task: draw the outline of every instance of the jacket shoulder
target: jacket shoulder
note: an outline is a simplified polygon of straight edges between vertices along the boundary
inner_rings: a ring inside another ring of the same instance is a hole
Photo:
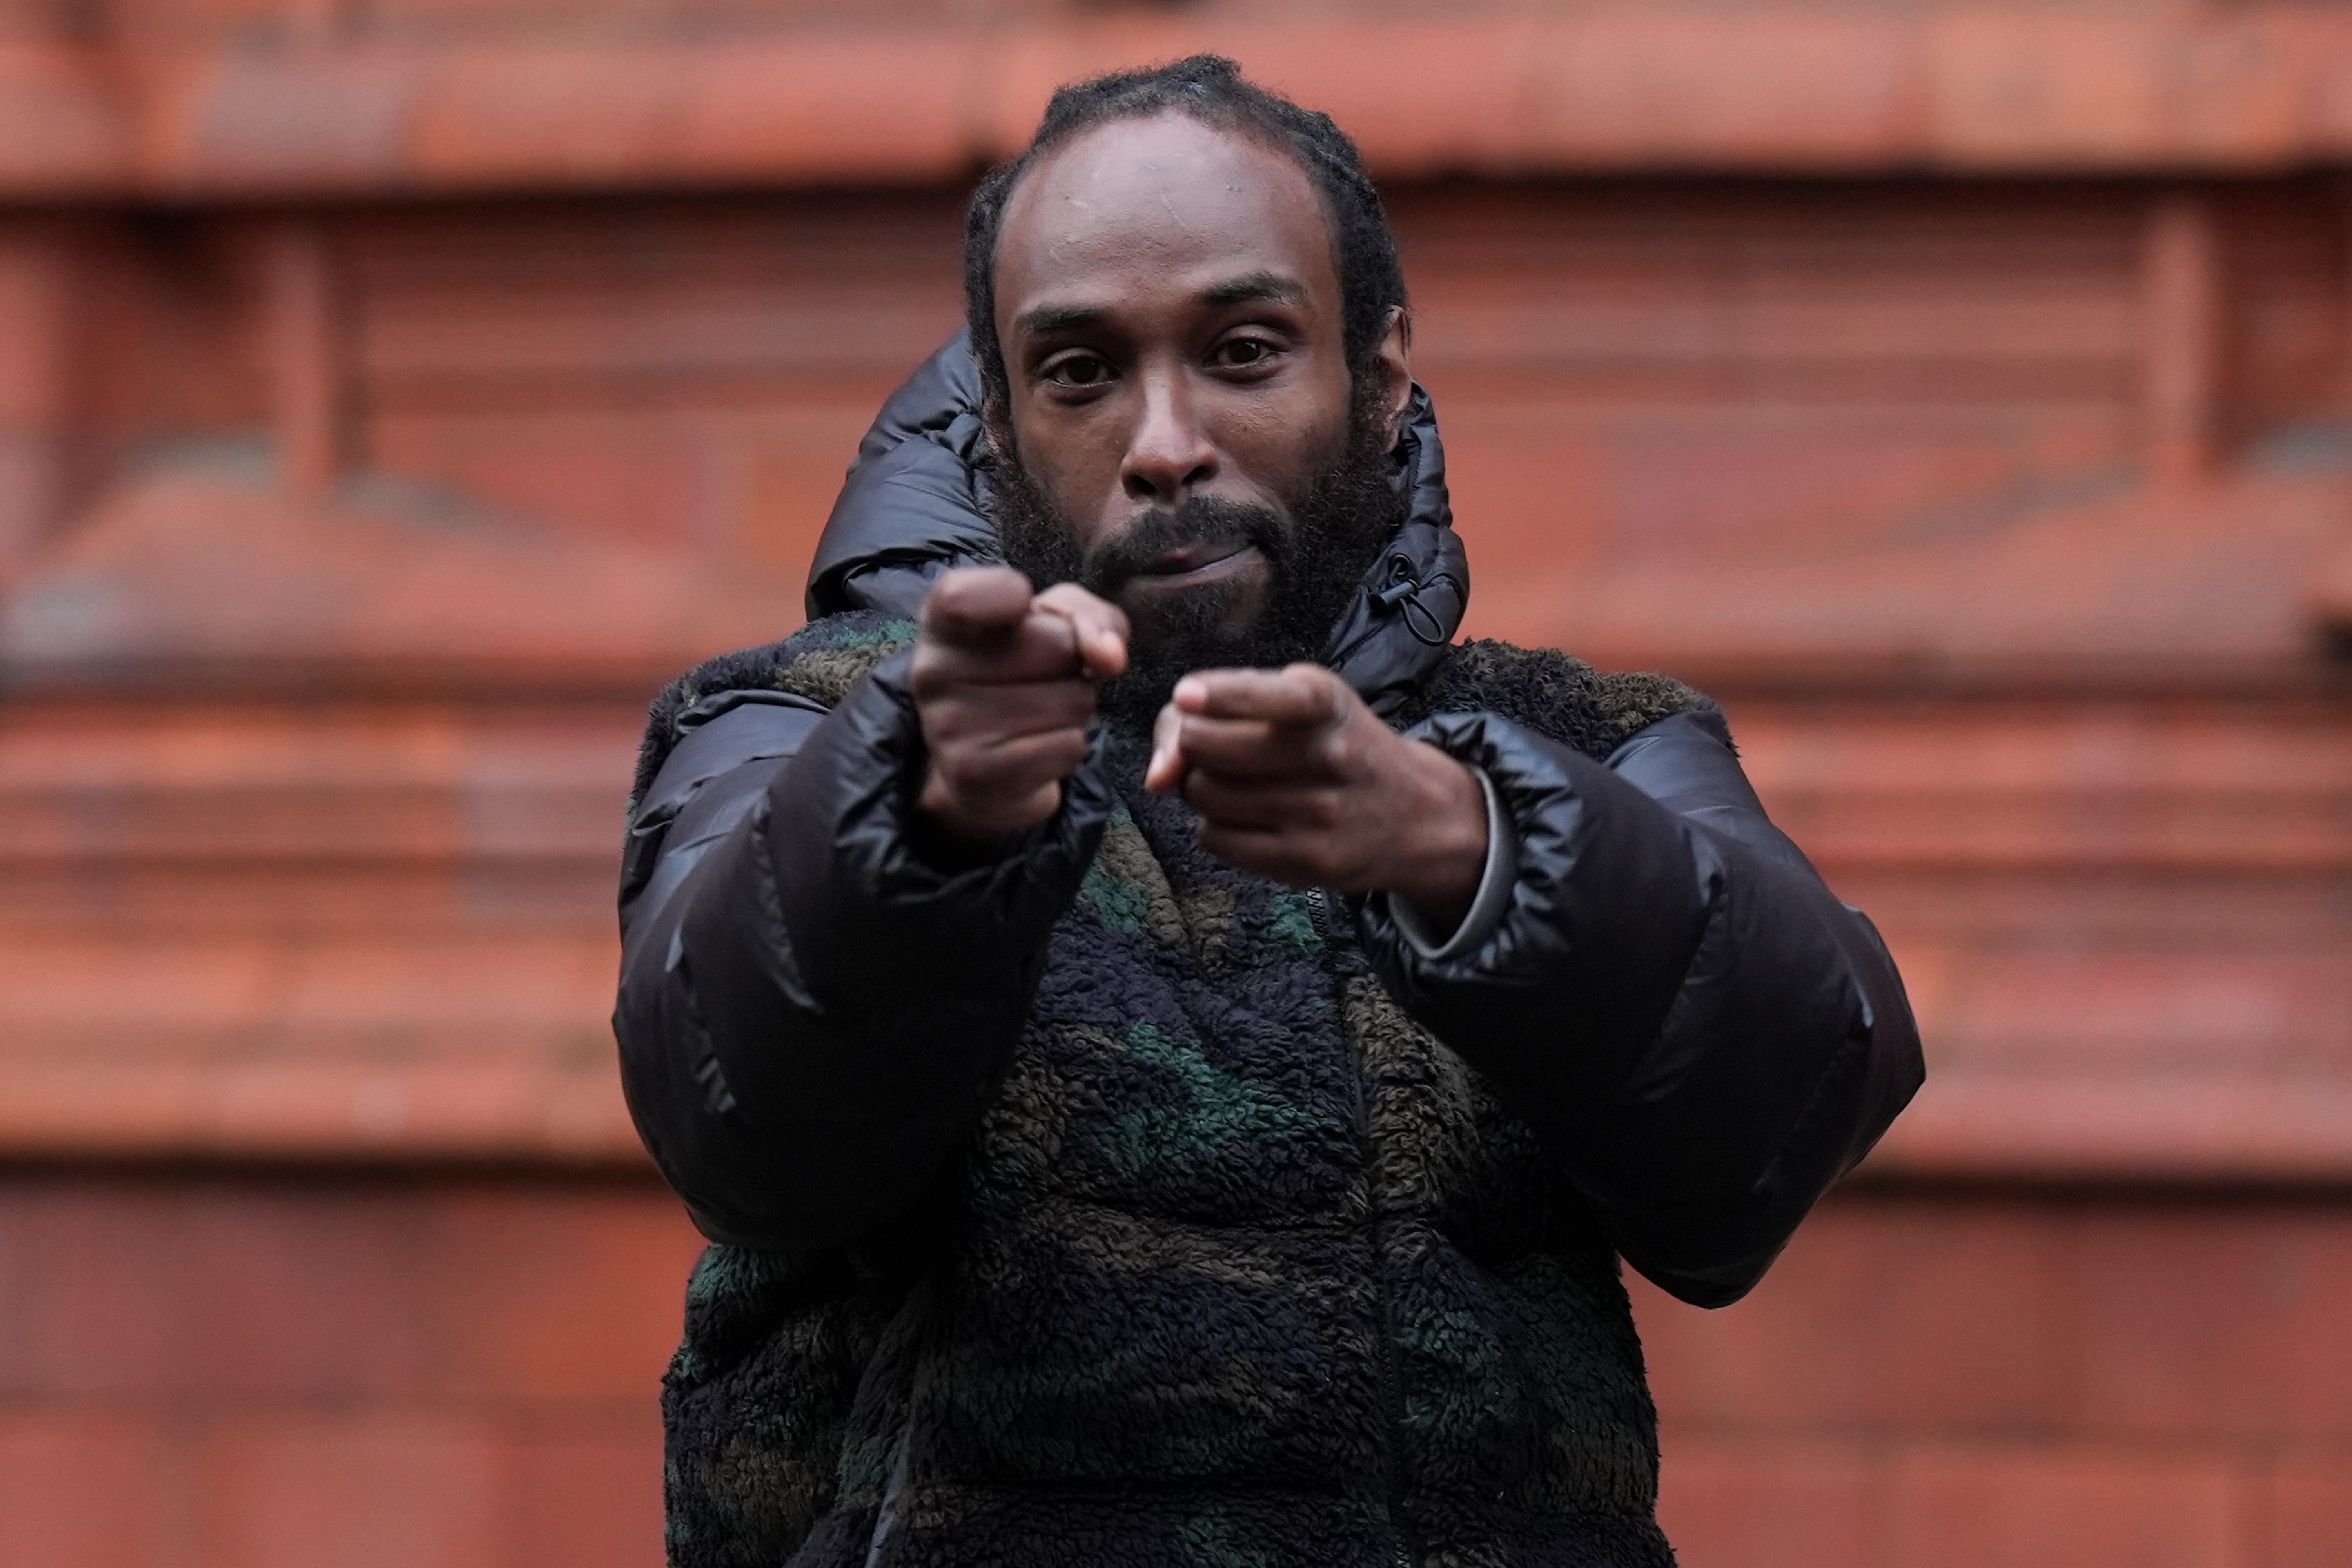
[[[1472,639],[1453,647],[1423,688],[1412,719],[1446,712],[1491,711],[1597,760],[1605,760],[1633,735],[1664,719],[1688,711],[1719,717],[1719,708],[1703,693],[1669,677],[1646,673],[1605,673],[1559,649],[1522,647],[1496,639]]]
[[[673,680],[653,700],[640,749],[631,798],[633,809],[685,732],[708,716],[712,706],[736,692],[774,692],[802,698],[828,709],[840,703],[876,666],[913,642],[917,630],[912,620],[881,612],[859,610],[824,616],[780,641],[718,656]]]
[[[995,561],[999,553],[986,510],[988,452],[982,415],[980,377],[965,332],[959,331],[888,399],[861,444],[812,561],[805,604],[811,619],[859,608],[907,615],[919,607],[934,576],[952,565]]]

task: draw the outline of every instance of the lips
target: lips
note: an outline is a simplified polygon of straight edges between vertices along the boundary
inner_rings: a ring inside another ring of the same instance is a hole
[[[1105,598],[1126,602],[1130,614],[1143,613],[1150,601],[1192,604],[1197,595],[1213,597],[1244,589],[1255,594],[1274,577],[1279,557],[1283,521],[1270,509],[1195,495],[1175,508],[1150,508],[1087,548],[1080,583]]]
[[[1257,547],[1244,541],[1222,540],[1197,542],[1164,552],[1153,558],[1150,567],[1129,578],[1129,586],[1151,591],[1183,589],[1213,584],[1257,566],[1264,559]]]

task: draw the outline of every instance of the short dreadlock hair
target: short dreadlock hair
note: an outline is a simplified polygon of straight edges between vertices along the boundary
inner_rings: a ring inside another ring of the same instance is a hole
[[[1001,408],[1009,401],[1009,379],[994,321],[993,264],[1003,213],[1017,184],[1039,156],[1082,132],[1106,122],[1180,112],[1207,125],[1246,135],[1295,161],[1318,192],[1329,226],[1341,285],[1345,350],[1351,366],[1361,374],[1384,334],[1390,311],[1408,304],[1405,286],[1382,205],[1353,142],[1325,114],[1306,109],[1244,79],[1234,60],[1204,53],[1146,70],[1114,73],[1063,87],[1055,93],[1027,149],[990,173],[970,200],[965,225],[964,278],[971,340],[988,393]]]

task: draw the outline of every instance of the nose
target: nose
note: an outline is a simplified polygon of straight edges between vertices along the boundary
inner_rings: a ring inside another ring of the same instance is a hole
[[[1172,506],[1181,503],[1196,487],[1213,479],[1217,471],[1217,455],[1197,416],[1187,379],[1180,370],[1154,368],[1140,374],[1141,409],[1121,465],[1121,482],[1130,500]]]

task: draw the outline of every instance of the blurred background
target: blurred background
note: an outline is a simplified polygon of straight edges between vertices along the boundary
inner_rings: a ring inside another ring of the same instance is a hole
[[[660,1561],[657,1389],[697,1238],[641,1158],[619,1100],[608,1026],[620,812],[644,700],[667,673],[798,624],[801,573],[857,437],[882,395],[956,324],[959,204],[979,167],[1017,146],[1055,81],[1210,46],[1342,121],[1382,174],[1419,308],[1416,366],[1439,402],[1477,580],[1469,628],[1685,676],[1724,699],[1770,807],[1896,949],[1927,1035],[1930,1086],[1748,1302],[1706,1315],[1635,1287],[1664,1425],[1664,1517],[1689,1568],[2336,1568],[2352,1560],[2352,16],[2343,5],[2229,0],[1535,0],[1479,5],[1327,0],[1156,5],[1076,0],[5,0],[0,26],[0,1554],[5,1568],[647,1568]]]

